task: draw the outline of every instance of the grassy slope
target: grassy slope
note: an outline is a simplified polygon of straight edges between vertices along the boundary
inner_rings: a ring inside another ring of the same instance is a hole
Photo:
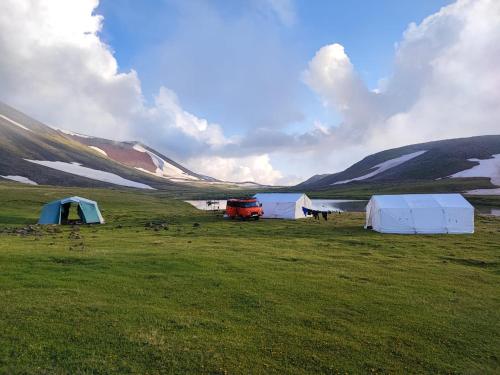
[[[42,201],[76,193],[99,201],[108,225],[80,228],[81,239],[69,239],[71,228],[63,228],[61,233],[22,237],[0,232],[0,373],[280,373],[302,374],[307,373],[499,373],[500,326],[499,268],[500,218],[477,217],[477,233],[472,236],[403,236],[383,235],[363,230],[363,216],[358,214],[335,215],[329,222],[297,221],[230,222],[196,210],[188,205],[153,194],[99,190],[36,188],[0,183],[0,229],[35,222]],[[146,230],[143,225],[152,219],[169,222],[169,231]]]
[[[472,178],[468,179],[445,179],[437,181],[420,181],[396,183],[355,183],[343,186],[341,185],[324,189],[307,191],[307,193],[310,197],[321,198],[350,198],[367,199],[374,194],[400,194],[423,193],[451,193],[455,192],[459,193],[474,189],[478,186],[485,189],[495,188],[488,178]]]
[[[373,167],[383,162],[419,151],[426,150],[427,152],[398,166],[389,169],[371,178],[369,182],[381,181],[392,182],[432,181],[471,168],[478,163],[467,160],[473,158],[486,159],[500,152],[500,135],[489,135],[464,138],[451,139],[410,145],[384,151],[370,155],[341,172],[330,175],[320,179],[313,178],[310,188],[330,187],[334,182],[346,180],[365,175],[373,171]]]

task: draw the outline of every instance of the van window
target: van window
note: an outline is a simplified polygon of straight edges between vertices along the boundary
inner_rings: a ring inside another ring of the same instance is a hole
[[[255,207],[259,207],[258,203],[256,202],[241,202],[241,206],[239,207],[248,208]]]

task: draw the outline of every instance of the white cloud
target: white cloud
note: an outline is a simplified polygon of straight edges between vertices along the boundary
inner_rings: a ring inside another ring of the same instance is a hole
[[[232,143],[224,135],[221,127],[216,124],[210,124],[207,120],[199,118],[183,109],[179,103],[176,93],[162,86],[158,95],[155,99],[156,106],[148,112],[153,118],[156,124],[169,124],[189,136],[211,147],[218,147]]]
[[[152,106],[147,105],[143,97],[140,79],[135,71],[119,72],[118,64],[109,46],[102,42],[99,36],[103,20],[101,16],[93,14],[99,0],[2,0],[0,4],[0,96],[1,100],[53,126],[69,129],[86,134],[120,140],[139,140],[183,161],[193,157],[208,154],[212,155],[222,147],[234,142],[224,136],[222,128],[190,113],[182,108],[175,93],[164,87],[160,88]],[[243,179],[271,183],[273,176],[280,176],[260,157],[239,160],[242,165],[233,180]],[[209,171],[213,171],[213,177],[222,178],[228,174],[203,163],[192,167],[195,171],[210,175]],[[228,164],[234,163],[234,159],[229,159]]]
[[[263,184],[273,184],[280,183],[284,176],[280,172],[275,170],[271,164],[269,155],[264,154],[262,155],[237,158],[208,157],[200,158],[195,158],[189,161],[187,165],[199,166],[211,176],[219,176],[220,179],[227,181],[241,182],[252,181],[257,181]]]
[[[329,147],[335,146],[337,153],[350,152],[350,148],[360,144],[364,145],[365,154],[385,148],[438,139],[498,133],[500,129],[500,89],[500,2],[492,0],[460,0],[425,19],[420,25],[411,24],[406,31],[401,42],[397,45],[393,75],[382,80],[380,87],[373,91],[368,90],[358,75],[341,45],[335,44],[322,47],[311,61],[303,79],[320,97],[325,104],[333,108],[343,116],[343,123],[330,130]]]
[[[349,123],[349,132],[352,133],[358,128],[364,128],[366,124],[375,121],[381,117],[377,105],[377,94],[368,90],[355,71],[354,68],[344,50],[344,47],[339,44],[332,44],[321,48],[316,54],[309,64],[309,68],[304,74],[304,80],[321,98],[325,106],[329,106],[334,108],[342,115],[345,122]]]
[[[114,136],[120,138],[125,138],[131,135],[130,127],[132,117],[143,109],[140,85],[136,72],[119,73],[117,63],[108,46],[102,43],[97,34],[101,27],[102,17],[92,15],[92,11],[97,5],[97,1],[91,0],[60,1],[8,0],[0,2],[0,80],[2,84],[0,88],[0,99],[32,114],[56,126],[103,136]]]

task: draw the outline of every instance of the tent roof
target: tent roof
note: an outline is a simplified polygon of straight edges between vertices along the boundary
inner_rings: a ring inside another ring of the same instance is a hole
[[[76,196],[72,196],[74,197],[69,197],[61,199],[48,203],[49,205],[52,204],[57,203],[61,204],[72,203],[78,203],[83,202],[93,204],[97,204],[96,202],[88,199]]]
[[[296,202],[305,195],[302,193],[259,193],[254,196],[254,197],[258,199],[259,202]]]
[[[408,194],[406,195],[376,195],[372,196],[371,201],[376,203],[377,207],[382,208],[430,208],[434,207],[441,208],[451,207],[470,208],[474,207],[460,194]]]

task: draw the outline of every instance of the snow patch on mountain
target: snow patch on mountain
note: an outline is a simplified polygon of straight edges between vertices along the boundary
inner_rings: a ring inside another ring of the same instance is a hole
[[[154,173],[146,170],[142,168],[135,168],[137,169],[160,177],[172,179],[173,178],[178,178],[184,180],[188,179],[191,180],[200,180],[200,179],[185,172],[179,168],[169,163],[159,156],[152,152],[146,149],[139,144],[136,144],[132,147],[137,151],[148,154],[156,167],[156,171]]]
[[[38,185],[37,183],[27,178],[22,176],[8,175],[6,176],[0,175],[2,178],[18,182],[26,184],[34,185]]]
[[[500,188],[496,188],[498,189],[479,189],[467,191],[466,194],[473,195],[479,195],[496,196],[500,196]]]
[[[32,132],[32,130],[17,122],[9,118],[8,117],[1,114],[0,113],[0,118],[1,118],[7,121],[16,126],[28,131]]]
[[[479,164],[471,168],[454,174],[448,177],[455,178],[485,177],[486,177],[491,179],[491,183],[495,185],[500,186],[500,154],[496,154],[489,159],[467,159],[473,162],[478,162]]]
[[[54,128],[57,130],[65,134],[72,136],[74,136],[82,138],[93,138],[93,137],[77,133],[64,129]]]
[[[87,146],[92,149],[93,149],[93,150],[98,152],[102,154],[107,157],[108,157],[107,153],[103,150],[95,146]]]
[[[112,173],[85,167],[78,163],[71,163],[56,161],[42,161],[25,159],[26,161],[61,171],[95,180],[101,181],[117,185],[136,188],[155,190],[155,189],[148,185],[126,179]]]
[[[354,181],[358,181],[367,179],[379,174],[385,171],[398,166],[427,152],[426,150],[422,151],[419,151],[398,157],[398,158],[391,159],[377,165],[376,165],[370,169],[377,168],[374,171],[362,176],[347,180],[345,180],[333,183],[332,185],[345,184]]]

